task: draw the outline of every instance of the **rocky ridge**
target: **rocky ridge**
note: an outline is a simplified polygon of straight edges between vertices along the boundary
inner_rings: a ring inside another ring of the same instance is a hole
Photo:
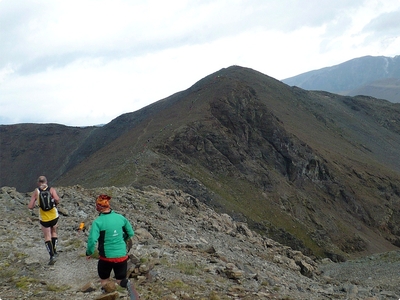
[[[187,89],[134,112],[121,115],[103,126],[86,128],[71,127],[58,124],[30,124],[0,125],[0,186],[11,186],[22,192],[29,192],[35,188],[35,178],[45,173],[53,186],[80,186],[87,188],[110,186],[143,188],[152,184],[164,189],[182,190],[221,213],[227,213],[236,221],[247,222],[249,228],[307,255],[324,256],[333,259],[346,255],[356,256],[398,250],[400,245],[400,162],[397,158],[400,147],[400,105],[364,96],[346,97],[319,91],[306,91],[296,87],[290,87],[266,75],[251,69],[238,66],[231,66],[208,75]]]
[[[29,193],[19,193],[15,188],[3,187],[0,191],[0,207],[3,217],[0,221],[0,299],[97,299],[102,296],[96,270],[96,259],[86,260],[85,249],[88,230],[82,231],[77,230],[82,221],[89,230],[92,221],[97,215],[94,206],[94,199],[100,192],[112,195],[112,207],[130,220],[135,230],[135,235],[130,253],[130,275],[143,299],[214,299],[400,299],[400,251],[394,251],[335,264],[328,259],[311,258],[280,244],[249,229],[246,223],[236,222],[226,214],[219,214],[192,196],[177,190],[164,190],[152,187],[141,190],[124,187],[111,187],[90,189],[74,186],[56,188],[61,198],[60,211],[59,246],[60,255],[55,266],[47,266],[48,256],[45,249],[38,222],[37,211],[30,212],[26,207],[30,197]],[[116,295],[120,299],[128,299],[125,290],[117,289]]]

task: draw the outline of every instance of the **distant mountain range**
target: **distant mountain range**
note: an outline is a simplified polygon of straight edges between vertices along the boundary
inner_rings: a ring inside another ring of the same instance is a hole
[[[12,186],[23,192],[33,191],[38,175],[47,175],[51,186],[78,186],[84,188],[123,186],[144,189],[148,186],[184,191],[217,210],[229,214],[236,221],[246,221],[252,228],[265,235],[310,255],[327,256],[337,261],[344,256],[387,251],[400,248],[400,104],[365,96],[349,97],[321,91],[310,91],[290,86],[254,70],[237,66],[233,66],[218,71],[200,80],[189,88],[134,112],[125,114],[100,127],[77,128],[54,124],[21,124],[0,126],[0,186]]]
[[[343,95],[348,95],[352,96],[359,95],[365,95],[387,100],[395,103],[400,102],[400,55],[394,57],[390,57],[378,56],[379,57],[367,56],[353,59],[338,65],[333,66],[311,71],[292,77],[282,80],[285,83],[291,86],[296,86],[308,90],[317,90],[326,91]]]

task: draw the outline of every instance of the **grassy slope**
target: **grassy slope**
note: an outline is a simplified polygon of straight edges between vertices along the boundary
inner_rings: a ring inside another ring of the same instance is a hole
[[[178,184],[170,178],[194,179],[215,195],[214,200],[227,212],[236,211],[256,222],[272,224],[300,238],[306,246],[318,254],[323,250],[309,237],[312,233],[329,225],[329,237],[336,243],[346,243],[343,239],[360,237],[370,242],[369,251],[381,251],[391,246],[364,224],[357,215],[347,213],[352,204],[355,211],[363,205],[371,209],[370,213],[383,214],[374,219],[387,218],[382,200],[385,193],[395,197],[390,189],[391,185],[399,185],[399,162],[393,158],[400,146],[399,134],[383,127],[370,112],[359,103],[354,103],[349,99],[326,93],[308,92],[289,87],[259,73],[240,68],[229,68],[213,74],[196,84],[185,93],[174,98],[174,103],[160,110],[154,108],[148,116],[114,142],[103,148],[67,174],[58,183],[62,185],[78,182],[85,186],[155,185],[172,188]],[[335,176],[336,183],[331,186],[329,195],[324,187],[310,183],[299,188],[275,173],[273,190],[267,192],[257,189],[246,179],[211,173],[208,167],[180,153],[172,155],[161,154],[157,149],[169,145],[169,141],[180,132],[187,130],[197,122],[207,126],[217,126],[209,111],[209,100],[217,94],[229,93],[221,83],[224,76],[238,80],[256,90],[257,96],[280,121],[288,132],[313,149],[316,154],[322,158]],[[346,203],[340,198],[344,190],[352,194],[354,203]]]

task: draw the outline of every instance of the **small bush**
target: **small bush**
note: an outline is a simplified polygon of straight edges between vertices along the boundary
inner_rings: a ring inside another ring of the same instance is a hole
[[[214,291],[213,291],[210,293],[209,300],[219,300],[221,299],[218,294]]]
[[[15,286],[19,289],[27,290],[31,284],[37,282],[37,280],[33,278],[25,276],[21,276],[23,277],[16,278],[15,281]]]
[[[62,292],[67,290],[71,287],[65,285],[59,286],[58,286],[54,284],[48,284],[47,287],[47,291],[58,292]]]
[[[188,262],[179,262],[177,266],[178,269],[183,273],[187,275],[194,275],[198,274],[198,269],[196,264]]]

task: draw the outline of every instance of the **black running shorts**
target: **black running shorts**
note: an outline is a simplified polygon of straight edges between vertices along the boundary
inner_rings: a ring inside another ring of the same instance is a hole
[[[127,270],[127,260],[117,263],[105,261],[100,259],[98,262],[98,274],[100,278],[104,280],[109,278],[112,270],[114,271],[115,277],[117,280],[121,280],[126,278]]]
[[[57,216],[57,218],[51,221],[45,222],[40,221],[40,224],[44,227],[48,228],[51,227],[55,227],[53,226],[57,225],[58,221],[59,218]]]

